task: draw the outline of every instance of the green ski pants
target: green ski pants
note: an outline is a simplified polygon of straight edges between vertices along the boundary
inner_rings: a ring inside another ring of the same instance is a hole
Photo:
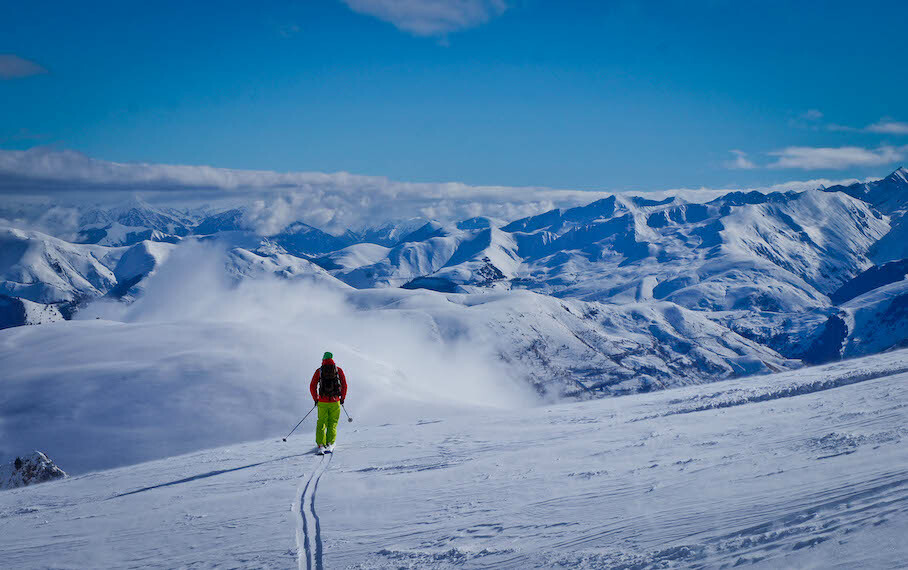
[[[316,441],[317,445],[322,446],[334,444],[337,436],[337,427],[341,413],[341,406],[339,402],[318,402],[318,417],[316,427]]]

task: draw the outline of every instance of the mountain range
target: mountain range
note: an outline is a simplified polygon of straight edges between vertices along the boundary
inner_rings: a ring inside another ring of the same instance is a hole
[[[212,244],[225,252],[225,272],[235,284],[272,275],[289,282],[302,279],[337,292],[361,311],[407,310],[434,324],[443,343],[460,334],[483,339],[540,393],[562,396],[599,396],[773,371],[884,351],[907,344],[908,271],[908,171],[901,168],[881,180],[798,192],[733,192],[702,203],[678,197],[655,201],[640,196],[616,195],[582,206],[509,221],[479,217],[448,224],[430,219],[379,220],[375,226],[333,235],[298,220],[265,237],[248,230],[245,208],[183,210],[135,201],[116,208],[81,207],[75,234],[53,236],[25,226],[0,227],[0,324],[3,328],[73,318],[100,298],[133,303],[172,253],[188,243]]]

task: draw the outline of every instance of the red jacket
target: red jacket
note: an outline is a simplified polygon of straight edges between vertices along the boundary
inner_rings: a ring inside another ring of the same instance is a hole
[[[325,402],[337,402],[345,399],[347,391],[347,384],[343,370],[338,366],[337,368],[338,374],[341,384],[341,396],[339,397],[328,398],[319,396],[318,389],[318,385],[320,378],[320,368],[316,370],[312,377],[310,384],[310,392],[314,401]],[[334,364],[333,360],[323,360],[323,364]]]

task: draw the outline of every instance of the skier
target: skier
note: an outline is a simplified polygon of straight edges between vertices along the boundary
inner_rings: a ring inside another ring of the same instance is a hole
[[[318,417],[316,427],[316,440],[319,454],[330,453],[334,451],[338,423],[347,391],[347,384],[343,370],[335,364],[332,352],[324,352],[321,367],[314,372],[310,385],[310,392],[314,402],[318,408]]]

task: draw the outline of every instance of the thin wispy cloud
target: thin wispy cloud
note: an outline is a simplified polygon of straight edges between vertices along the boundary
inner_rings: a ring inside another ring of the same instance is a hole
[[[752,161],[748,157],[748,153],[740,150],[732,150],[730,151],[736,158],[725,163],[726,167],[732,169],[754,169],[759,167]]]
[[[903,122],[886,119],[881,119],[880,121],[863,127],[856,127],[832,123],[825,126],[828,131],[838,132],[873,133],[878,134],[901,135],[908,135],[908,122]]]
[[[908,123],[904,122],[890,121],[881,121],[868,126],[865,130],[869,132],[885,134],[908,135]]]
[[[479,26],[500,15],[508,8],[505,0],[341,0],[355,12],[372,16],[389,23],[401,30],[417,36],[444,36],[450,33]]]
[[[883,146],[873,149],[854,146],[832,147],[814,147],[792,146],[768,154],[777,158],[774,162],[768,165],[769,168],[781,168],[810,170],[829,169],[839,170],[854,167],[881,166],[904,160],[908,151],[908,146],[897,147],[889,146]]]
[[[4,80],[8,80],[33,76],[47,73],[47,70],[42,66],[32,61],[25,59],[13,54],[0,54],[0,79]]]

